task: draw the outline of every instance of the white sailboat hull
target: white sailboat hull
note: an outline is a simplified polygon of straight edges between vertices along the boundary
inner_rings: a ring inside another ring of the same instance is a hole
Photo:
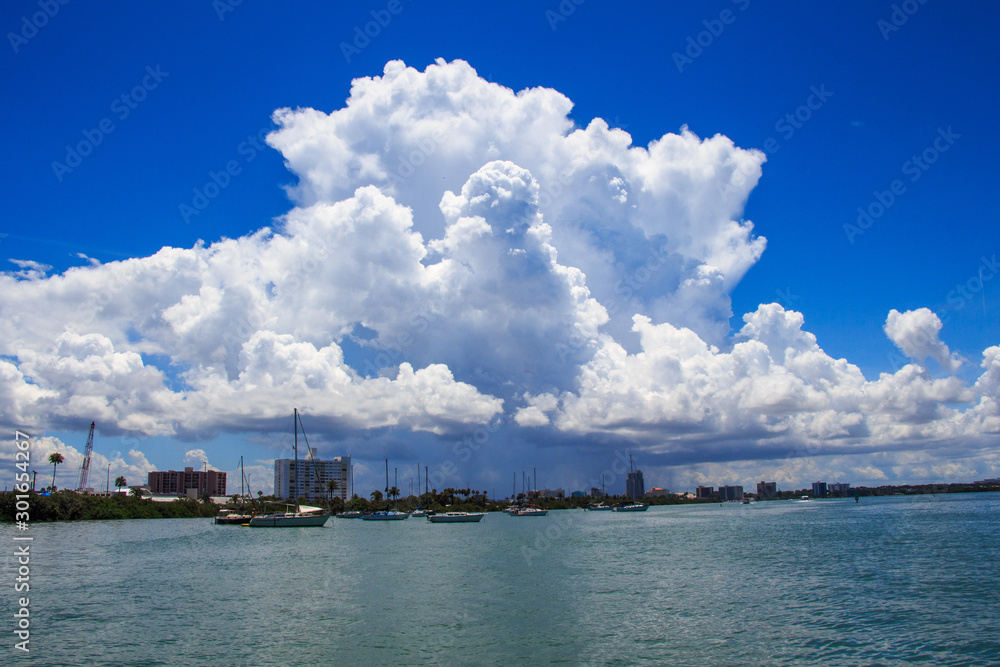
[[[485,517],[485,513],[472,513],[457,512],[453,513],[446,513],[426,516],[428,521],[434,523],[448,523],[471,522],[477,522],[481,520]]]
[[[642,512],[648,510],[648,505],[635,504],[629,505],[621,506],[613,508],[615,512]]]
[[[362,516],[362,520],[369,521],[392,521],[405,520],[409,518],[409,514],[400,512],[391,511],[387,512],[378,512]]]
[[[511,516],[547,516],[547,510],[541,509],[521,509],[515,511],[511,513]]]
[[[249,523],[249,527],[323,527],[331,516],[327,514],[271,514],[252,518]]]

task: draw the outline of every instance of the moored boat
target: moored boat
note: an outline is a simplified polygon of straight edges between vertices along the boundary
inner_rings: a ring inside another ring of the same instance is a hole
[[[547,510],[536,507],[523,507],[510,512],[511,516],[543,516],[547,515]]]
[[[321,527],[325,525],[331,515],[318,507],[301,506],[297,504],[287,504],[285,512],[265,514],[253,517],[247,524],[251,527]],[[293,413],[294,437],[293,446],[295,458],[295,469],[298,469],[297,460],[297,446],[299,417],[296,408]],[[298,497],[297,488],[292,490],[292,495]],[[287,511],[287,508],[295,507],[295,511]]]
[[[247,524],[255,515],[249,514],[238,513],[233,510],[223,508],[215,518],[214,523],[218,525],[240,525]]]
[[[637,503],[623,503],[623,504],[613,507],[613,511],[620,512],[640,512],[648,510],[648,505]]]
[[[385,510],[368,513],[361,517],[364,521],[394,521],[405,520],[411,517],[409,513],[398,511],[398,500],[393,510]],[[388,484],[388,461],[386,458],[386,495],[390,495],[390,488]],[[391,490],[396,491],[396,486],[394,485]]]
[[[630,502],[624,502],[613,507],[613,511],[620,512],[642,512],[648,510],[648,505],[638,502],[638,495],[634,485],[630,487]],[[635,470],[631,454],[629,455],[630,469],[630,476]]]
[[[447,512],[443,513],[428,515],[427,520],[433,523],[449,523],[472,522],[478,522],[485,517],[485,513],[453,512]]]
[[[218,525],[241,525],[248,524],[251,519],[257,514],[254,511],[246,512],[246,500],[247,498],[243,483],[246,478],[243,469],[243,458],[241,455],[240,460],[241,484],[241,490],[239,498],[238,509],[221,509],[214,519],[214,523]]]
[[[249,522],[249,527],[321,527],[325,525],[331,515],[324,513],[322,508],[313,508],[299,505],[294,512],[272,513],[253,517]]]
[[[360,519],[367,521],[395,521],[408,519],[410,515],[408,513],[391,510],[384,510],[363,515]]]

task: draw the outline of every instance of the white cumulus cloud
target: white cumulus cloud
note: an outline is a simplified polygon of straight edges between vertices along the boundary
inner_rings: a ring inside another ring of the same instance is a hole
[[[731,292],[767,246],[742,211],[761,174],[765,155],[720,135],[701,139],[685,127],[638,147],[627,133],[596,118],[580,128],[569,117],[573,103],[558,91],[537,87],[516,92],[480,77],[467,62],[438,60],[422,71],[391,61],[381,75],[354,80],[346,105],[336,110],[278,109],[269,142],[298,180],[289,190],[291,209],[271,228],[247,219],[247,235],[181,248],[165,247],[151,256],[77,267],[49,277],[49,268],[25,259],[0,279],[0,421],[21,427],[84,430],[93,419],[109,432],[197,439],[225,432],[279,431],[292,405],[309,414],[311,431],[356,435],[387,430],[441,437],[505,421],[510,448],[551,440],[600,452],[627,443],[663,467],[709,461],[782,460],[782,480],[814,474],[814,456],[865,456],[909,447],[974,450],[1000,428],[1000,346],[984,351],[981,377],[971,385],[954,376],[962,361],[940,338],[941,320],[928,309],[889,313],[884,332],[915,363],[868,380],[856,365],[825,353],[800,313],[767,303],[744,315],[741,330],[730,332]],[[887,470],[956,472],[939,462],[858,459],[840,467],[875,480]],[[934,377],[923,365],[934,359],[949,377]],[[747,470],[728,462],[717,472],[745,476]]]
[[[943,324],[939,317],[928,308],[921,308],[903,313],[893,309],[889,312],[884,329],[891,341],[905,354],[921,364],[927,359],[933,359],[945,370],[951,372],[957,371],[963,361],[959,356],[951,353],[947,345],[938,338]]]

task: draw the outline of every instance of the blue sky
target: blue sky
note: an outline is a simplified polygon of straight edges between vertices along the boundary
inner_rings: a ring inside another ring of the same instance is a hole
[[[976,384],[984,349],[998,344],[998,283],[984,280],[982,290],[966,293],[1000,248],[991,199],[995,150],[996,7],[978,2],[771,4],[757,1],[680,3],[424,3],[401,0],[397,3],[149,3],[108,7],[71,2],[61,5],[30,2],[9,2],[0,12],[5,41],[2,77],[14,103],[6,106],[6,147],[1,176],[8,185],[0,248],[8,272],[44,270],[33,282],[51,281],[70,268],[151,256],[165,246],[183,249],[243,237],[269,225],[296,206],[283,188],[302,179],[262,137],[278,127],[270,117],[277,108],[314,109],[327,114],[343,108],[354,78],[381,76],[388,61],[400,60],[421,73],[437,59],[466,61],[481,78],[516,91],[538,87],[556,90],[574,103],[569,118],[581,129],[598,117],[629,133],[635,147],[687,128],[701,140],[724,134],[740,149],[764,150],[767,159],[741,210],[767,248],[725,292],[731,299],[731,334],[743,328],[743,315],[771,301],[798,312],[826,355],[855,364],[868,382],[899,370],[910,358],[883,331],[889,311],[915,312],[928,307],[943,324],[934,345],[967,360],[950,371],[934,360],[923,365],[928,378]],[[607,451],[636,450],[663,481],[689,487],[700,475],[756,476],[754,457],[711,428],[669,447],[605,429],[557,429],[542,435],[513,427],[504,430],[504,453],[476,454],[455,475],[493,481],[542,460],[554,469],[548,485],[579,486],[609,464]],[[140,426],[144,419],[117,411],[112,424],[99,424],[98,437],[129,466],[127,451],[135,448],[160,469],[180,466],[185,452],[200,448],[215,465],[230,469],[239,455],[268,458],[268,429],[227,424],[171,434]],[[352,453],[358,461],[396,454],[403,465],[447,460],[454,440],[471,431],[474,420],[444,429],[363,427],[331,414],[318,425],[329,454]],[[868,452],[926,450],[960,443],[970,451],[961,474],[993,472],[992,425],[987,420],[970,434],[899,436],[860,446]],[[11,400],[4,422],[29,424],[66,445],[82,449],[86,411],[60,418],[30,417]],[[514,388],[506,394],[429,350],[412,364],[444,363],[484,396],[502,396],[507,425],[528,400]],[[194,357],[142,348],[143,363],[163,371],[165,387],[182,394]],[[888,479],[915,480],[955,457],[939,448],[928,463],[899,461],[880,469]],[[329,331],[355,372],[362,370],[365,346]],[[845,231],[863,209],[878,211],[896,181],[894,199],[862,234]],[[762,472],[785,470],[790,481],[832,468],[821,460],[802,472],[769,456]],[[227,182],[198,214],[185,216],[181,205],[194,205],[214,174]],[[940,391],[942,409],[976,407],[989,387],[972,397]],[[5,319],[26,318],[19,303],[46,310],[45,296],[0,304]],[[10,339],[2,353],[23,373],[30,369],[20,340]],[[670,458],[707,438],[729,453]],[[109,334],[117,353],[145,339],[137,323],[121,344]],[[830,464],[855,480],[873,461]],[[66,147],[96,144],[70,171]],[[73,331],[102,331],[102,314]],[[707,461],[742,462],[734,468],[698,468]],[[587,465],[558,467],[578,451]],[[27,384],[44,388],[45,382],[28,373]],[[618,338],[631,354],[638,343]],[[912,317],[917,329],[935,324]],[[551,393],[527,383],[532,395]],[[934,159],[917,167],[914,156]],[[55,338],[60,328],[37,332]]]

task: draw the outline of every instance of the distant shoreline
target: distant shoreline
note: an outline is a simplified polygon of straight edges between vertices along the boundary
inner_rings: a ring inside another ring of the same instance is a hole
[[[104,520],[178,518],[212,518],[225,506],[207,504],[188,498],[166,503],[132,496],[88,496],[64,489],[47,496],[34,492],[28,493],[30,523],[38,523]],[[823,497],[815,496],[810,489],[779,492],[774,498],[758,499],[755,494],[746,494],[747,498],[759,502],[801,499],[805,497],[812,499],[844,499],[868,497],[1000,492],[1000,482],[906,485],[887,485],[876,487],[857,487],[844,492],[830,493]],[[595,503],[615,504],[630,501],[623,496],[589,497],[591,496],[562,498],[529,498],[524,501],[547,510],[584,509]],[[445,505],[435,502],[430,503],[430,509],[437,511],[479,511],[500,512],[511,504],[509,500],[496,501],[479,499],[475,501],[457,502]],[[711,504],[723,502],[718,498],[686,498],[671,495],[643,498],[641,502],[652,506],[671,505]],[[0,492],[0,523],[13,523],[15,519],[17,496],[25,496],[12,491]],[[354,508],[364,511],[380,510],[382,505],[359,498],[342,505],[338,499],[330,509],[335,515]],[[410,496],[399,501],[400,510],[411,511],[420,506],[420,498]]]

